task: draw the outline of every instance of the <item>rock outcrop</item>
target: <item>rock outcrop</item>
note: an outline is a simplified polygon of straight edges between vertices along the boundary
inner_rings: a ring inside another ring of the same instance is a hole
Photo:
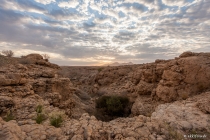
[[[210,94],[209,90],[210,80],[210,53],[201,53],[185,52],[175,59],[169,60],[157,60],[153,63],[127,66],[103,67],[65,67],[61,69],[56,65],[44,60],[41,55],[33,54],[24,57],[14,63],[3,65],[0,68],[0,139],[9,140],[35,140],[39,139],[76,140],[156,140],[183,139],[192,134],[196,134],[201,136],[205,139],[209,139],[210,129]],[[118,95],[127,96],[132,103],[130,116],[125,118],[118,118],[105,123],[93,116],[95,109],[95,100],[99,97],[105,95]],[[64,112],[63,117],[64,121],[58,129],[50,124],[50,113]],[[37,107],[41,104],[45,118],[41,124],[37,124],[36,119],[37,115]]]
[[[177,101],[173,103],[168,103],[160,105],[156,108],[155,112],[152,113],[151,119],[155,119],[163,121],[169,123],[178,129],[185,130],[192,130],[205,131],[209,131],[210,127],[209,119],[210,121],[209,115],[207,112],[209,106],[210,98],[210,92],[206,92],[201,94],[187,99],[188,100]],[[202,105],[204,106],[199,106],[201,105],[200,103],[204,101],[207,101]]]

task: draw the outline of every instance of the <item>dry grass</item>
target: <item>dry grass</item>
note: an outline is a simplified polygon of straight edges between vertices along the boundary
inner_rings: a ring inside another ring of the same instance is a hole
[[[66,117],[64,112],[51,112],[53,113],[49,114],[50,120],[50,124],[53,126],[58,128],[59,127],[60,127],[63,122],[65,118]]]

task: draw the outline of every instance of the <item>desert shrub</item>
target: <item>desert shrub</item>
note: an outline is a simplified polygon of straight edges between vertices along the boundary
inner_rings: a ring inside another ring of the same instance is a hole
[[[106,101],[107,109],[109,114],[112,115],[121,116],[121,113],[123,113],[123,105],[121,100],[119,100],[121,99],[115,96],[112,97],[107,100]]]
[[[102,71],[104,69],[102,68],[98,68],[98,72]]]
[[[64,113],[60,112],[56,113],[52,113],[50,116],[50,124],[55,127],[60,127],[62,123],[64,120]]]
[[[106,101],[111,97],[109,96],[104,96],[100,97],[97,101],[96,99],[96,108],[103,108],[107,107]]]
[[[98,119],[107,120],[109,120],[118,117],[124,117],[129,115],[130,111],[130,103],[128,98],[123,96],[103,96],[96,100],[96,109],[97,107],[96,117],[98,117]],[[108,118],[103,118],[103,116],[108,116]]]
[[[47,54],[42,54],[43,58],[47,61],[49,60],[50,56]]]
[[[44,114],[42,113],[37,113],[37,117],[35,119],[36,123],[41,124],[45,119],[46,121],[46,118]]]
[[[37,115],[35,119],[36,123],[41,124],[41,123],[48,118],[46,116],[43,112],[43,105],[39,104],[36,108]]]
[[[6,115],[4,119],[6,122],[11,121],[9,120],[14,120],[13,112],[10,110],[9,110]]]
[[[12,57],[14,54],[14,52],[10,50],[3,50],[1,53],[6,56],[8,57]]]
[[[38,113],[42,113],[43,109],[43,106],[42,105],[38,105],[36,108],[36,112]]]

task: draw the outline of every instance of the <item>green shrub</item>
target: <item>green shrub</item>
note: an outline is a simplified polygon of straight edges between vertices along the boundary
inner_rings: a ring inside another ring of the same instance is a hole
[[[51,116],[50,119],[50,124],[55,127],[60,127],[61,123],[62,125],[63,119],[63,118],[61,114],[55,114]]]
[[[7,122],[11,120],[14,120],[14,117],[12,111],[10,111],[12,110],[8,111],[6,116],[5,116],[4,120]]]
[[[103,69],[104,68],[98,68],[98,72],[101,72]]]
[[[98,112],[96,114],[98,115],[95,117],[100,116],[111,116],[111,118],[119,117],[128,116],[129,112],[128,110],[129,106],[129,99],[127,97],[119,96],[104,96],[100,97],[97,101],[96,99],[96,107]],[[100,119],[99,117],[98,119]]]
[[[106,102],[110,97],[111,96],[104,96],[100,97],[97,101],[96,99],[96,108],[106,108],[107,105]]]
[[[37,115],[35,119],[36,123],[41,124],[45,119],[46,121],[46,116],[43,112],[43,105],[41,105],[39,104],[36,108]]]
[[[123,106],[121,100],[120,101],[121,98],[114,96],[112,97],[107,100],[106,101],[107,109],[109,114],[112,115],[121,116],[123,112]]]
[[[43,107],[42,105],[38,105],[36,108],[36,112],[38,113],[42,113]]]
[[[36,120],[36,123],[41,124],[45,119],[46,121],[46,119],[45,115],[41,113],[37,113],[37,116],[35,120]]]

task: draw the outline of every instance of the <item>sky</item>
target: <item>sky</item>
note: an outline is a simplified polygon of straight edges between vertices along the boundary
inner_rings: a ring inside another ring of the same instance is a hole
[[[172,59],[177,56],[186,51],[201,52],[210,52],[210,0],[1,0],[0,5],[0,50],[13,50],[17,57],[26,55],[31,53],[50,54],[50,61],[60,65],[79,66],[85,66],[102,65],[114,62],[124,63],[129,62],[136,64],[152,62],[158,59]]]

